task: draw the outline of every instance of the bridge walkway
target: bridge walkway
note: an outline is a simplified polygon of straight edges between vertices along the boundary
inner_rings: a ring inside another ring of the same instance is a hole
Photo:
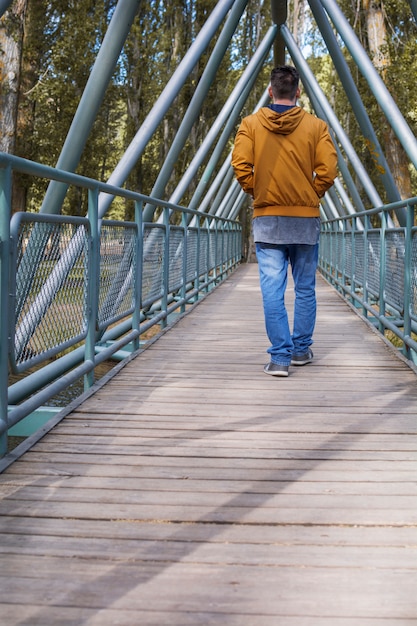
[[[287,380],[263,375],[266,342],[256,264],[243,265],[221,286],[128,364],[117,366],[118,372],[0,475],[0,612],[2,625],[175,626],[394,626],[417,623],[417,459],[416,450],[417,376],[350,308],[321,278],[318,285],[319,311],[312,364],[292,369]]]

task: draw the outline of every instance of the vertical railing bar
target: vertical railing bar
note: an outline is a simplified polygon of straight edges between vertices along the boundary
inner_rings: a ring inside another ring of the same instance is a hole
[[[135,222],[137,227],[135,249],[136,268],[133,285],[133,293],[134,309],[132,319],[132,329],[140,332],[141,313],[142,303],[143,273],[143,261],[144,239],[143,205],[143,201],[135,200],[134,204],[135,214]],[[136,350],[140,347],[140,336],[139,336],[133,340],[133,349]]]
[[[220,222],[219,227],[220,232],[221,230],[220,241],[220,252],[219,250],[218,256],[220,256],[220,260],[218,257],[219,274],[219,278],[220,280],[223,278],[224,272],[225,245],[225,224],[224,222]]]
[[[163,270],[163,293],[161,303],[162,312],[165,314],[161,322],[161,327],[164,328],[167,326],[168,293],[169,285],[170,248],[170,211],[168,207],[163,207],[163,221],[165,233],[164,234],[164,245]]]
[[[364,267],[363,290],[363,302],[368,302],[368,298],[369,268],[369,230],[371,226],[370,219],[370,215],[365,215],[364,222]],[[362,313],[364,317],[368,317],[368,311],[366,307],[362,305]]]
[[[215,285],[217,283],[217,279],[219,275],[218,264],[218,236],[219,238],[217,221],[215,218],[214,223],[214,231],[215,233],[214,240],[215,238],[214,255],[213,281]],[[209,224],[208,227],[211,233],[211,223],[209,227]]]
[[[340,279],[340,265],[339,261],[340,257],[340,228],[335,234],[335,265],[336,269],[335,274],[336,280],[339,281]]]
[[[229,225],[226,221],[226,223],[224,223],[224,246],[223,244],[224,260],[225,273],[226,277],[229,272],[230,264],[230,258],[229,229]]]
[[[335,230],[336,226],[335,223],[331,223],[330,242],[330,247],[329,245],[330,251],[330,262],[329,273],[331,277],[331,281],[334,285],[336,275],[335,258],[335,254],[334,250],[335,246]]]
[[[229,222],[228,225],[228,261],[229,273],[233,267],[234,251],[234,234],[232,226]]]
[[[341,273],[342,271],[341,281],[343,285],[343,289],[345,297],[346,297],[348,291],[347,278],[348,280],[347,273],[347,247],[346,243],[347,229],[347,220],[342,221],[341,238],[341,252],[342,262]]]
[[[223,262],[224,258],[224,222],[220,222],[220,225],[216,223],[217,234],[216,239],[217,239],[216,252],[216,266],[218,269],[216,284],[217,284],[218,280],[222,280],[224,268]]]
[[[414,219],[414,207],[407,203],[406,217],[405,240],[404,269],[404,337],[411,338],[411,283],[412,243],[412,231]],[[410,347],[403,341],[403,352],[405,356],[411,360],[413,360]]]
[[[224,267],[224,275],[226,276],[228,275],[230,258],[230,254],[229,233],[229,226],[227,222],[225,222],[223,226],[224,226],[223,230],[224,236],[223,251],[224,257],[223,261]]]
[[[381,217],[380,240],[380,269],[379,278],[380,282],[379,287],[379,315],[384,318],[385,314],[385,288],[386,266],[386,239],[387,217],[385,211],[380,212]],[[385,328],[381,320],[379,323],[379,329],[382,334],[385,335]]]
[[[201,243],[201,222],[200,224],[201,219],[199,216],[196,221],[197,227],[197,235],[196,256],[195,279],[195,284],[196,294],[195,298],[196,302],[199,298],[200,284],[200,265]]]
[[[85,351],[84,360],[94,362],[95,358],[95,348],[98,325],[99,288],[100,248],[100,235],[98,219],[98,188],[88,190],[88,215],[90,227],[90,232],[88,238],[88,273],[87,296],[87,334],[85,342]],[[84,389],[86,390],[93,386],[94,382],[94,369],[84,374]]]
[[[233,239],[233,267],[235,267],[238,261],[239,255],[238,235],[238,231],[234,223],[232,223]]]
[[[205,282],[206,286],[204,291],[208,292],[209,288],[210,262],[211,258],[211,250],[212,246],[211,241],[211,235],[207,216],[204,221],[204,228],[206,233],[207,243],[206,259],[207,259],[206,263]],[[214,276],[216,276],[215,269],[214,267]]]
[[[11,177],[12,173],[11,166],[0,169],[0,291],[1,289],[0,298],[0,458],[6,454],[8,443],[8,365],[9,343],[9,325],[10,319],[13,319],[13,313],[9,308],[10,303],[9,296],[10,254],[11,249],[10,234],[11,188]]]
[[[353,304],[355,304],[356,282],[355,260],[356,256],[355,251],[356,251],[355,230],[355,221],[356,220],[352,219],[350,232],[351,236],[351,300]],[[345,221],[348,223],[348,220]]]
[[[229,223],[227,223],[226,226],[227,233],[226,244],[227,252],[226,250],[227,264],[227,275],[228,275],[231,269],[232,265],[232,256],[233,244],[231,234],[231,228]]]
[[[181,222],[183,230],[183,245],[182,268],[182,282],[180,291],[182,304],[180,309],[181,313],[185,312],[186,308],[185,303],[186,294],[187,278],[188,256],[188,237],[187,216],[185,212],[182,212],[181,218]]]

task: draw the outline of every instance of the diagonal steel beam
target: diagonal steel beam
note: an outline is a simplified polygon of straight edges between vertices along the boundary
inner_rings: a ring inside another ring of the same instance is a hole
[[[78,164],[90,131],[93,125],[123,46],[129,32],[141,0],[119,0],[102,43],[73,120],[56,166],[59,169],[74,172]],[[67,185],[52,180],[46,193],[40,212],[54,214],[60,213],[67,189]]]
[[[343,148],[364,188],[367,195],[373,206],[382,206],[383,203],[369,176],[360,160],[349,139],[327,99],[317,82],[312,71],[308,65],[289,30],[285,25],[281,25],[281,32],[291,56],[300,74],[305,89],[318,115],[326,120],[337,136]]]
[[[417,22],[417,0],[409,0],[410,7],[414,16],[414,18]]]
[[[378,103],[385,115],[394,132],[408,155],[413,165],[417,168],[417,141],[393,98],[359,41],[354,31],[346,18],[334,0],[321,0],[322,4],[340,35],[344,41],[352,57],[355,61],[359,69],[366,80]]]
[[[13,0],[0,0],[0,18],[10,6],[12,4]]]
[[[320,0],[309,0],[309,4],[315,20],[319,28],[350,103],[360,128],[368,143],[370,152],[373,159],[377,166],[377,170],[386,191],[389,202],[394,202],[400,200],[400,194],[397,187],[369,117],[364,106],[360,95],[345,58],[340,48],[335,35],[322,6]]]
[[[223,29],[220,34],[191,100],[186,113],[176,134],[150,195],[152,197],[162,198],[167,184],[180,154],[188,138],[194,123],[198,117],[202,106],[206,98],[220,64],[247,4],[248,0],[237,0],[233,5]],[[155,208],[147,204],[144,209],[143,221],[152,221]]]

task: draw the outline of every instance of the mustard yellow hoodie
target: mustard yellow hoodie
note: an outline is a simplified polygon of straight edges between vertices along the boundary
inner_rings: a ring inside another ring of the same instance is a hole
[[[253,114],[243,119],[236,136],[232,157],[232,164],[237,179],[244,191],[253,197],[253,217],[268,215],[278,215],[302,217],[319,217],[319,200],[332,185],[337,174],[337,153],[325,122],[296,106],[282,113],[278,113],[267,107],[263,107]]]

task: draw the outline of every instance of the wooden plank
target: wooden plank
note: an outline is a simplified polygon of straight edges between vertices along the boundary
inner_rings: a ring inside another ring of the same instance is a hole
[[[283,545],[328,546],[358,546],[379,547],[383,551],[385,546],[392,546],[416,549],[416,532],[414,527],[394,527],[386,526],[370,527],[348,526],[322,526],[278,525],[264,526],[261,532],[254,532],[254,527],[250,525],[231,524],[213,525],[202,523],[180,525],[154,522],[139,524],[129,520],[88,520],[72,518],[53,519],[45,517],[38,517],[35,526],[32,518],[26,517],[13,518],[13,525],[7,516],[1,516],[0,521],[0,529],[6,541],[8,535],[28,535],[34,538],[52,537],[59,538],[69,537],[76,538],[117,540],[162,541],[186,541],[191,543],[246,544],[254,545],[261,544]]]
[[[185,456],[180,453],[168,455],[111,454],[100,451],[96,454],[87,450],[78,450],[74,448],[71,452],[48,450],[48,444],[44,444],[45,453],[35,451],[27,454],[26,463],[49,460],[53,462],[59,460],[80,464],[93,465],[99,464],[108,465],[123,465],[139,469],[151,466],[181,469],[186,470],[185,476],[191,471],[198,471],[201,467],[206,472],[211,469],[221,468],[221,470],[233,474],[234,470],[244,475],[246,471],[251,473],[260,470],[268,473],[268,477],[276,475],[283,476],[282,472],[286,470],[294,471],[298,470],[304,474],[309,471],[336,472],[350,472],[349,480],[354,479],[355,474],[361,474],[363,480],[367,473],[377,472],[380,480],[384,477],[385,471],[391,475],[404,476],[415,476],[415,460],[389,463],[383,460],[365,460],[358,464],[357,460],[319,459],[286,459],[266,458],[261,454],[256,458],[242,458],[237,456],[227,459],[223,456],[215,456],[205,457],[198,455]]]
[[[297,463],[296,467],[290,468],[288,462],[277,462],[272,465],[265,462],[235,462],[232,467],[213,459],[184,460],[180,458],[134,457],[101,456],[97,459],[87,455],[67,455],[64,459],[61,454],[40,456],[33,453],[30,461],[10,467],[7,473],[12,476],[36,476],[36,472],[56,479],[61,476],[114,476],[122,479],[134,476],[136,480],[170,478],[184,481],[202,479],[248,481],[277,481],[319,482],[378,483],[387,482],[409,484],[415,483],[415,471],[413,466],[408,470],[399,470],[396,463],[388,465],[385,463],[368,465],[358,470],[357,463],[341,462],[329,465],[329,461],[317,468],[314,463]]]
[[[251,446],[283,448],[288,449],[308,449],[320,445],[322,449],[379,450],[417,451],[417,441],[411,440],[408,435],[398,435],[394,438],[383,434],[368,434],[365,441],[351,434],[337,434],[327,441],[323,437],[322,433],[309,433],[297,434],[272,430],[268,433],[261,432],[254,430],[247,431],[228,428],[219,431],[192,427],[181,429],[164,428],[154,429],[142,427],[139,419],[132,427],[128,424],[103,420],[97,420],[87,425],[88,435],[83,435],[83,424],[77,423],[62,423],[57,434],[51,433],[48,440],[57,444],[61,441],[77,439],[77,443],[88,441],[88,437],[94,437],[95,441],[101,437],[112,437],[114,443],[135,440],[139,440],[148,445],[160,445],[163,441],[175,442],[188,441],[194,444],[202,440],[206,441],[223,443],[229,446],[241,446],[250,440]],[[279,432],[279,436],[270,441],[273,432]]]
[[[120,489],[112,489],[109,485],[89,487],[74,485],[69,481],[61,481],[60,488],[55,484],[51,486],[26,485],[9,492],[7,500],[20,503],[26,501],[71,502],[74,497],[74,489],[77,489],[77,503],[83,503],[136,505],[175,506],[201,506],[201,492],[197,490],[177,490],[158,487],[154,490]],[[231,492],[222,490],[212,491],[207,490],[205,494],[204,506],[210,508],[229,507],[238,507],[244,509],[269,508],[290,509],[295,508],[300,502],[300,493],[293,494],[280,491],[283,485],[278,485],[276,492],[238,491]],[[384,494],[383,499],[380,495],[349,493],[349,500],[351,509],[388,509],[395,506],[397,510],[413,510],[415,506],[415,495]],[[346,501],[345,494],[338,494],[333,490],[323,493],[312,493],[305,489],[302,495],[308,495],[308,506],[317,509],[344,509]]]
[[[62,558],[27,558],[28,575],[24,576],[12,558],[6,563],[11,572],[11,577],[1,579],[0,602],[17,603],[20,599],[22,585],[28,586],[24,603],[38,603],[41,598],[49,598],[54,606],[100,607],[100,597],[105,593],[106,605],[115,608],[140,612],[154,606],[160,611],[171,612],[177,607],[185,611],[197,612],[210,605],[210,598],[214,596],[216,610],[222,613],[251,615],[253,620],[259,614],[284,619],[287,614],[294,615],[294,609],[302,616],[337,616],[353,618],[380,618],[412,619],[415,602],[407,606],[409,596],[415,592],[414,581],[406,570],[393,570],[347,567],[351,576],[335,575],[335,569],[330,567],[299,567],[289,564],[285,567],[256,566],[256,577],[252,565],[202,564],[197,561],[190,564],[181,562],[171,563],[115,562],[111,560],[96,560],[93,568],[86,559],[67,558],[62,570]],[[327,592],[324,599],[323,588]]]
[[[70,502],[58,501],[21,501],[7,498],[2,507],[2,515],[21,517],[28,515],[32,517],[47,516],[53,518],[72,517],[95,520],[116,519],[127,519],[145,523],[156,520],[162,523],[199,523],[222,524],[226,523],[249,524],[258,526],[280,524],[358,525],[373,526],[417,526],[417,512],[414,508],[400,509],[392,508],[392,498],[385,507],[381,504],[382,508],[372,509],[362,506],[358,508],[347,508],[335,509],[330,506],[313,509],[313,502],[310,507],[306,498],[298,498],[297,504],[294,508],[268,507],[263,505],[256,508],[241,506],[238,497],[225,504],[214,507],[200,503],[195,505],[183,504],[174,505],[166,504],[136,504],[121,502],[116,503],[102,502],[82,502],[74,495],[75,501]],[[299,505],[301,499],[305,506]]]
[[[2,616],[5,624],[17,624],[19,620],[32,626],[44,626],[48,624],[56,625],[61,623],[74,625],[85,624],[92,626],[132,626],[132,623],[138,623],[142,626],[160,626],[168,623],[172,626],[190,626],[214,624],[233,626],[253,626],[254,614],[226,613],[214,609],[210,611],[184,611],[179,609],[175,612],[158,611],[153,609],[140,611],[140,622],[136,622],[137,614],[134,610],[116,608],[96,609],[61,606],[56,607],[37,605],[25,606],[19,605],[2,605]],[[357,618],[314,617],[286,616],[284,618],[286,626],[357,626]],[[256,615],[256,626],[277,626],[276,616]],[[404,626],[404,619],[398,619],[384,618],[384,626]],[[381,620],[362,618],[360,626],[381,626]]]
[[[111,542],[107,539],[95,538],[93,542],[90,537],[61,537],[58,550],[55,537],[28,537],[23,546],[20,534],[9,534],[6,541],[0,545],[0,554],[5,563],[10,563],[13,559],[13,555],[26,556],[30,562],[36,556],[46,557],[51,559],[75,557],[100,561],[123,561],[147,563],[190,563],[211,564],[222,563],[230,565],[248,565],[266,567],[302,567],[307,563],[310,568],[323,567],[323,552],[326,556],[325,568],[343,568],[349,558],[350,568],[363,569],[366,562],[366,569],[408,569],[411,576],[417,568],[416,549],[409,550],[396,546],[345,546],[323,545],[321,551],[314,545],[286,545],[280,542],[268,544],[210,542],[206,541],[190,543],[186,538],[174,537],[166,539],[162,551],[160,542],[137,539],[116,539]]]
[[[415,469],[415,453],[407,451],[391,452],[392,451],[358,450],[354,451],[334,449],[310,449],[306,447],[302,449],[271,449],[260,447],[252,449],[228,445],[220,446],[216,443],[211,442],[202,446],[189,444],[181,445],[175,445],[175,441],[170,445],[161,445],[159,441],[157,446],[149,446],[147,442],[137,444],[133,442],[129,445],[122,445],[116,442],[112,444],[112,454],[117,456],[130,455],[137,455],[190,458],[197,458],[223,459],[226,455],[229,461],[233,459],[246,461],[252,459],[272,460],[274,464],[279,460],[317,462],[333,459],[357,462],[356,468],[366,463],[389,462],[401,463],[401,469]],[[100,441],[93,441],[83,443],[71,442],[58,443],[53,441],[39,445],[39,450],[44,452],[55,451],[72,454],[94,454],[99,456],[102,452],[104,445],[109,442],[103,436]]]
[[[354,458],[358,459],[411,460],[415,460],[415,446],[403,446],[396,450],[382,444],[379,448],[363,441],[361,445],[349,447],[348,442],[330,441],[317,445],[317,440],[302,437],[295,443],[261,439],[257,439],[249,434],[247,440],[237,440],[207,436],[202,438],[172,437],[140,438],[128,433],[122,436],[109,434],[95,435],[51,435],[48,442],[42,448],[57,449],[78,452],[85,450],[95,453],[100,453],[103,445],[112,443],[113,453],[122,454],[130,453],[133,448],[142,448],[150,453],[159,452],[166,454],[176,454],[176,450],[181,449],[181,454],[188,455],[182,448],[190,448],[203,456],[209,456],[213,453],[217,456],[221,455],[224,448],[228,448],[228,455],[237,456],[244,456],[258,458],[260,454],[265,458],[321,458],[325,456],[330,457],[335,454],[344,459]],[[252,439],[252,446],[248,445]]]
[[[142,624],[257,626],[397,626],[416,622],[417,544],[417,376],[321,279],[318,284],[319,309],[313,364],[291,369],[289,378],[276,380],[263,374],[267,348],[256,266],[244,266],[174,327],[132,361],[0,476],[0,610],[5,626],[73,624]]]
[[[397,496],[401,495],[412,496],[417,495],[417,484],[413,482],[351,481],[320,481],[316,478],[309,481],[301,479],[295,482],[290,480],[245,480],[240,476],[233,480],[226,480],[219,472],[217,480],[211,477],[199,478],[180,478],[167,476],[164,468],[157,477],[140,477],[140,491],[194,492],[199,493],[203,491],[227,494],[235,493],[258,494],[269,494],[284,493],[309,495],[314,494],[372,495]],[[102,475],[98,471],[93,475],[68,474],[55,477],[53,488],[66,488],[112,490],[137,492],[138,484],[138,478],[117,470],[116,476]],[[36,467],[38,473],[29,475],[21,474],[17,476],[12,473],[6,476],[3,483],[9,494],[19,490],[19,498],[21,487],[32,485],[38,488],[51,486],[49,465],[43,476]],[[74,473],[77,467],[72,466]],[[42,498],[46,494],[39,493]]]

